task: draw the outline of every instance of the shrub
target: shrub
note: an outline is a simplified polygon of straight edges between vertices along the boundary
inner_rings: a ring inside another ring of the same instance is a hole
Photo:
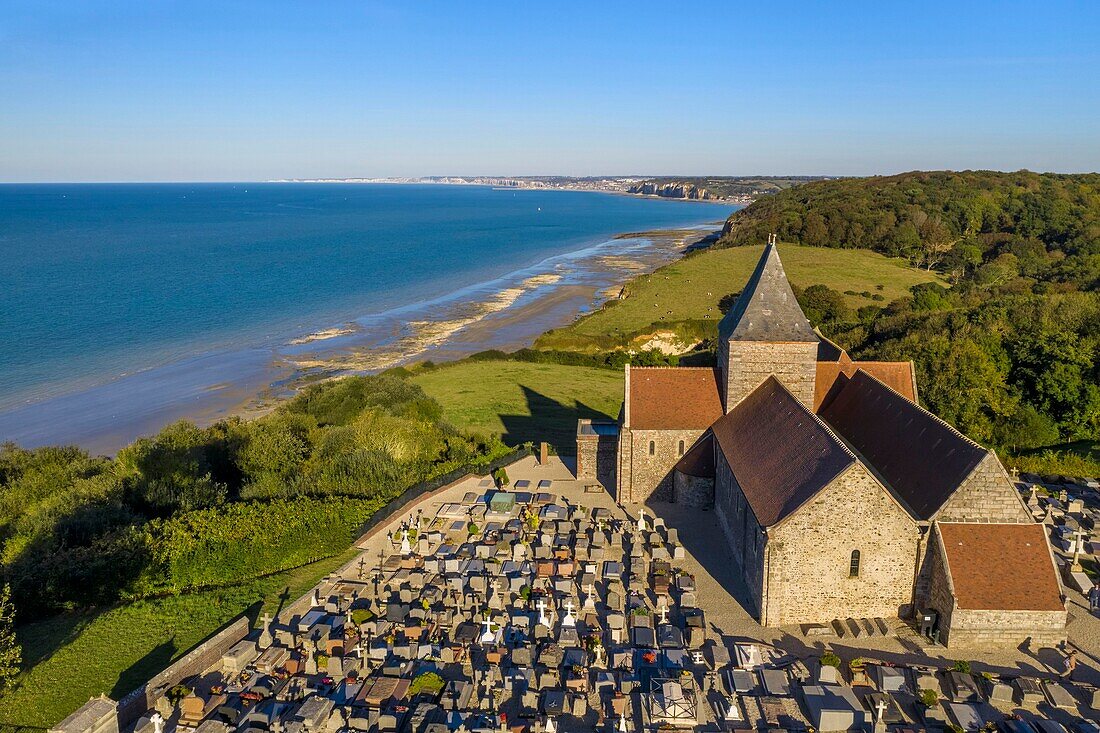
[[[971,662],[964,660],[957,660],[953,662],[951,670],[965,674],[971,674]]]
[[[826,651],[820,658],[820,662],[822,666],[828,666],[838,668],[841,666],[841,659],[834,653],[830,651]]]
[[[410,684],[408,692],[410,696],[422,693],[433,695],[439,695],[444,689],[445,683],[442,677],[438,673],[427,671],[416,676]]]
[[[929,689],[921,689],[919,692],[919,699],[922,705],[927,708],[931,708],[935,706],[939,700],[939,696],[936,691]]]

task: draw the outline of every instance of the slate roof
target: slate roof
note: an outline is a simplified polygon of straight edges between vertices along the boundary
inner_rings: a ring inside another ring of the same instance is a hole
[[[760,525],[764,527],[773,526],[792,513],[856,462],[856,458],[832,432],[772,375],[712,426],[711,431]]]
[[[925,410],[860,368],[824,406],[818,413],[839,435],[843,437],[895,492],[919,520],[929,520],[986,456],[987,451],[926,410]]]
[[[659,367],[631,367],[629,381],[630,414],[628,427],[635,429],[693,429],[704,430],[723,414],[717,372],[714,368],[684,367],[663,368]]]
[[[1061,601],[1059,586],[1048,547],[1044,526],[1040,524],[1004,524],[936,523],[948,561],[948,566],[958,605],[963,610],[1063,611],[1064,607]]]
[[[834,362],[818,361],[816,367],[814,409],[819,412],[824,404],[834,398],[857,370],[862,369],[910,401],[916,403],[917,399],[914,376],[911,362],[852,361],[846,358]]]
[[[756,268],[731,311],[719,323],[719,339],[731,339],[739,341],[787,342],[807,342],[818,343],[819,339],[798,304],[784,270],[775,245],[769,244],[765,248]]]

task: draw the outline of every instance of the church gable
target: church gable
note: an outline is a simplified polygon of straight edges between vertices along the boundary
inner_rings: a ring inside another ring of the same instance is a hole
[[[950,497],[936,516],[938,520],[948,522],[1020,523],[1029,523],[1033,521],[1020,494],[1013,485],[995,454],[989,452],[969,476]]]
[[[825,622],[835,618],[895,617],[910,604],[919,530],[915,521],[888,491],[862,464],[856,462],[807,502],[768,532],[771,574],[767,584],[768,596],[764,603],[767,625]]]

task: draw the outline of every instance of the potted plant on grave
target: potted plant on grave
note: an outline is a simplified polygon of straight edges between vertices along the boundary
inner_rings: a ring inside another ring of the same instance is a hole
[[[856,657],[851,660],[848,665],[851,678],[851,684],[854,686],[865,686],[871,684],[866,671],[867,660],[862,657]]]
[[[467,526],[468,539],[471,539],[478,533],[479,529],[477,524],[471,521]]]

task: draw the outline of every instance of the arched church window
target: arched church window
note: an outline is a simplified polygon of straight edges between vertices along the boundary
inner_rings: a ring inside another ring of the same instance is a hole
[[[681,440],[680,439],[678,446],[678,451],[680,456],[683,456],[685,451],[685,441]]]
[[[648,451],[651,456],[655,454],[655,441],[650,440],[648,447]]]
[[[853,550],[851,554],[849,576],[851,578],[858,578],[860,571],[860,562],[861,558],[859,550]]]

